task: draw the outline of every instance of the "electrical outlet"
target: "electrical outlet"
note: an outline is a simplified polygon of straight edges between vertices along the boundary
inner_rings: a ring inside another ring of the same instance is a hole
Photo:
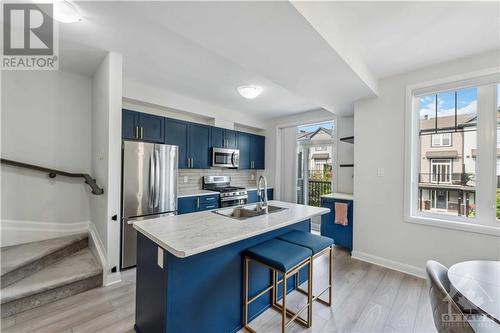
[[[255,175],[253,174],[251,174],[251,180],[255,180]]]
[[[183,182],[186,183],[190,180],[189,179],[188,176],[184,176],[183,178]]]

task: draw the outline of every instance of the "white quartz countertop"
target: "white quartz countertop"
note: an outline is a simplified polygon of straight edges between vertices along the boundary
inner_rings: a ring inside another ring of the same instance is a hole
[[[207,190],[199,189],[194,190],[180,191],[178,195],[178,198],[188,197],[195,196],[211,195],[215,194],[219,194],[219,192]]]
[[[239,220],[217,214],[210,211],[204,211],[195,213],[163,217],[141,221],[134,223],[135,229],[174,255],[181,258],[187,257],[268,232],[294,224],[312,217],[329,213],[329,208],[307,206],[273,200],[268,203],[274,206],[283,207],[287,209],[269,214],[250,218],[243,220]]]
[[[335,193],[332,193],[320,196],[323,198],[328,198],[346,200],[354,200],[354,196],[353,194],[345,193],[333,192]]]

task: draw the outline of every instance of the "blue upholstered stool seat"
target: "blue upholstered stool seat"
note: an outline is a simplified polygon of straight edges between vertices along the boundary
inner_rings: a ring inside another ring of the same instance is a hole
[[[331,246],[335,242],[331,238],[313,234],[303,231],[295,230],[278,237],[276,237],[280,240],[288,242],[310,249],[314,255]]]
[[[250,248],[245,251],[245,255],[251,258],[259,261],[282,272],[286,272],[311,256],[312,252],[310,249],[284,241],[276,239],[272,239]]]

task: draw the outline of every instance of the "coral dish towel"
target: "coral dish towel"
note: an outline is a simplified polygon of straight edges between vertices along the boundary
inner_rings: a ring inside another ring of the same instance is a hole
[[[334,223],[346,226],[348,225],[348,215],[347,217],[348,211],[348,205],[345,203],[340,203],[336,202],[335,205],[335,216]]]

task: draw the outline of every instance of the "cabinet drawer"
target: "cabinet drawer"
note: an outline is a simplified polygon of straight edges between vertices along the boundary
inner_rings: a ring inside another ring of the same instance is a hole
[[[218,201],[213,201],[215,202],[207,203],[200,203],[199,211],[209,210],[219,208],[219,204]]]
[[[219,196],[217,195],[203,195],[205,196],[200,196],[199,199],[200,205],[205,204],[216,204],[218,205]]]

